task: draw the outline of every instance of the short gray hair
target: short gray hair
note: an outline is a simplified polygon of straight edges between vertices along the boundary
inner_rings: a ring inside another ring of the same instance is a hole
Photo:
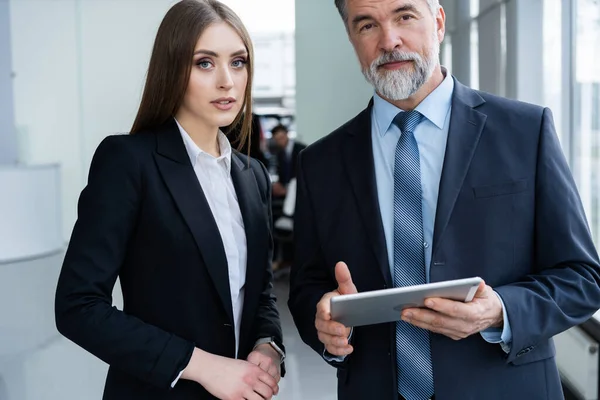
[[[348,16],[347,11],[346,0],[334,0],[337,9],[345,24],[347,25],[348,21]],[[439,0],[427,0],[431,13],[435,17],[440,6]]]

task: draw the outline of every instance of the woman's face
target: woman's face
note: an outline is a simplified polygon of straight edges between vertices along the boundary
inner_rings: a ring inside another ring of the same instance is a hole
[[[196,43],[193,59],[193,64],[187,89],[181,106],[177,113],[178,120],[186,119],[190,121],[194,121],[211,129],[230,125],[234,120],[242,108],[248,79],[248,53],[242,40],[235,30],[227,23],[219,22],[211,25],[205,30]]]

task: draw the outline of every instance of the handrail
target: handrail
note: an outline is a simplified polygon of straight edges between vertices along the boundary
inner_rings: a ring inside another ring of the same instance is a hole
[[[63,247],[56,249],[22,257],[18,257],[7,259],[0,259],[0,266],[5,265],[25,262],[37,260],[50,257],[58,254],[64,251]]]

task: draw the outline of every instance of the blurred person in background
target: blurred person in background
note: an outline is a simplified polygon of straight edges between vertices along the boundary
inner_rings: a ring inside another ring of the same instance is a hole
[[[259,161],[269,170],[269,162],[263,150],[264,138],[263,130],[260,121],[260,117],[256,114],[252,112],[252,121],[250,134],[245,141],[242,131],[242,126],[240,123],[223,128],[223,130],[230,141],[231,145],[236,148],[240,153],[247,154]]]
[[[87,185],[80,195],[77,219],[61,271],[55,298],[56,323],[60,333],[110,365],[103,396],[106,400],[157,399],[197,400],[202,399],[269,399],[278,392],[278,383],[283,373],[284,352],[279,316],[272,291],[272,224],[270,212],[271,186],[266,168],[258,162],[232,149],[220,127],[241,122],[242,141],[247,140],[252,120],[251,99],[253,50],[250,38],[240,19],[226,6],[215,0],[184,0],[175,4],[167,13],[158,29],[139,111],[129,135],[108,136],[98,147],[92,161]],[[119,276],[124,300],[123,312],[112,307],[112,291]]]
[[[286,187],[289,182],[296,177],[298,155],[307,146],[302,143],[295,140],[289,137],[289,129],[284,125],[278,123],[271,131],[273,140],[277,149],[276,156],[278,181],[273,186],[273,194],[277,197],[285,197],[286,193]]]

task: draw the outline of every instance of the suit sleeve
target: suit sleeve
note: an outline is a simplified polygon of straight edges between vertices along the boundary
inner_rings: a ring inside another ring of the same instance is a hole
[[[136,377],[149,384],[167,389],[188,363],[194,348],[194,344],[142,321],[134,316],[128,315],[112,306],[112,292],[116,280],[127,254],[128,241],[134,230],[141,202],[142,182],[140,168],[133,153],[128,150],[126,137],[112,136],[104,140],[99,146],[92,161],[87,185],[81,193],[78,206],[78,216],[61,270],[55,297],[55,315],[57,328],[66,337],[115,368]]]
[[[315,325],[316,309],[318,303],[324,294],[337,289],[337,283],[328,271],[320,246],[317,232],[315,228],[317,226],[314,213],[309,194],[309,187],[303,166],[305,152],[301,152],[298,159],[297,195],[294,219],[294,227],[295,257],[290,276],[290,290],[288,305],[296,326],[303,341],[322,357],[325,353],[324,345],[320,342]],[[335,367],[342,367],[351,356],[347,356],[343,362],[338,362],[329,357],[323,359]]]
[[[585,321],[600,308],[600,267],[596,250],[587,223],[583,207],[570,171],[559,144],[550,110],[544,109],[539,138],[535,190],[535,237],[533,261],[536,273],[517,283],[495,288],[505,304],[512,332],[512,346],[506,361],[510,362],[533,349],[539,343],[548,340],[555,335]]]
[[[259,163],[261,169],[260,173],[263,177],[262,181],[264,189],[267,203],[269,227],[269,246],[266,269],[264,276],[263,287],[259,302],[259,307],[257,315],[257,330],[255,338],[257,340],[261,338],[272,337],[279,347],[284,351],[282,332],[279,313],[276,304],[276,298],[273,292],[273,276],[271,260],[273,259],[273,225],[271,203],[271,187],[269,175],[263,164]],[[285,376],[285,368],[282,364],[281,375]]]

